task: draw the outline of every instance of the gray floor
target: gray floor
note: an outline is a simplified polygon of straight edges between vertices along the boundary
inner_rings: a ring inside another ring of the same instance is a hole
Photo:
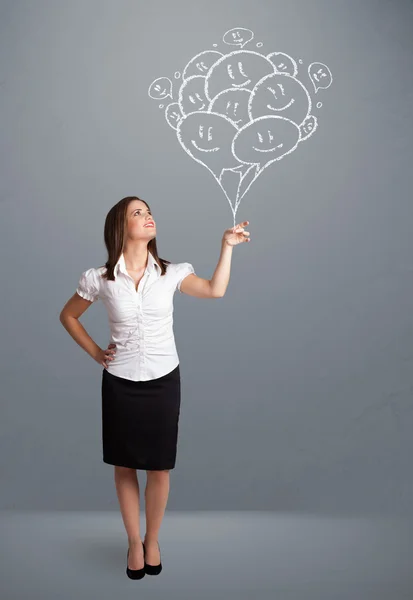
[[[1,564],[1,600],[54,600],[113,599],[115,594],[124,598],[212,599],[331,600],[413,600],[413,520],[400,519],[316,517],[309,515],[263,513],[184,513],[167,512],[163,521],[159,540],[162,554],[163,571],[157,576],[146,576],[140,581],[131,581],[125,574],[127,548],[126,535],[120,513],[114,512],[97,513],[27,513],[3,510],[0,514]],[[145,530],[144,517],[141,513],[142,538]]]

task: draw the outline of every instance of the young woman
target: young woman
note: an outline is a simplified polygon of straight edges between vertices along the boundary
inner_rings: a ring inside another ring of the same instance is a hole
[[[121,512],[128,539],[127,576],[138,580],[146,574],[158,574],[162,568],[158,536],[169,493],[169,471],[175,467],[180,407],[180,366],[173,333],[173,297],[176,290],[198,298],[219,298],[224,296],[228,285],[233,245],[249,241],[249,232],[245,231],[246,221],[224,232],[218,264],[211,280],[198,277],[190,263],[175,263],[159,258],[156,241],[156,223],[148,204],[134,195],[121,200],[111,208],[105,220],[104,239],[109,258],[103,267],[88,269],[82,273],[76,292],[67,302],[60,315],[60,321],[72,337],[102,367],[102,428],[103,462],[114,465],[114,478]],[[92,339],[79,321],[79,317],[100,297],[108,313],[111,336],[107,349],[100,348]],[[144,544],[141,539],[139,514],[140,494],[137,472],[140,468],[148,473],[145,494],[146,530]]]

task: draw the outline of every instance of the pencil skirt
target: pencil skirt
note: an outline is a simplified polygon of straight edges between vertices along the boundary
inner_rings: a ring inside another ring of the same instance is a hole
[[[174,468],[176,461],[181,392],[180,369],[179,364],[171,372],[159,378],[145,381],[133,381],[111,374],[105,367],[102,372],[102,432],[103,462],[114,465],[145,470],[169,470]]]

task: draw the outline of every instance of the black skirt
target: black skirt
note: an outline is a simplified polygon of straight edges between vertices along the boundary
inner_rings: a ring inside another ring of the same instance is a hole
[[[167,470],[175,468],[180,408],[180,369],[178,364],[176,368],[162,377],[146,381],[133,381],[111,374],[105,367],[102,372],[102,428],[103,462],[114,465],[145,470]]]

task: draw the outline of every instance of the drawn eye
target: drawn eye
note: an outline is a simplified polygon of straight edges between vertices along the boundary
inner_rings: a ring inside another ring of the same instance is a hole
[[[241,74],[245,77],[246,77],[248,76],[244,73],[243,68],[241,60],[238,64],[239,70]]]

